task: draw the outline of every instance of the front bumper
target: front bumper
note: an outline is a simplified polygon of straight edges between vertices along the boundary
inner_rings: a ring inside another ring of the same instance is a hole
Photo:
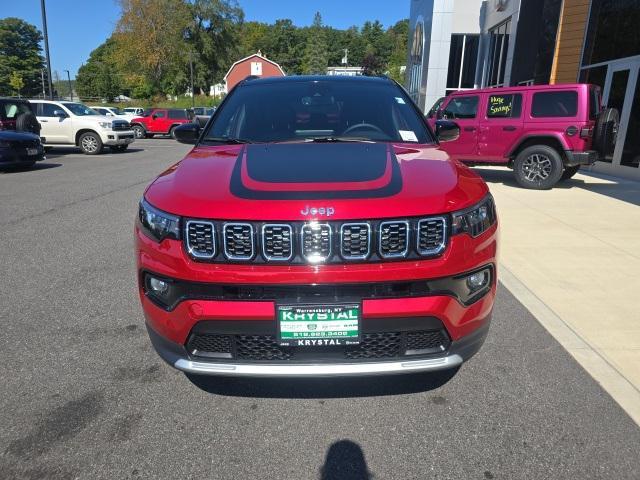
[[[46,159],[43,147],[38,147],[36,155],[28,155],[26,149],[10,149],[0,148],[0,167],[18,167],[24,165],[29,165],[34,162],[41,161]]]
[[[124,131],[107,131],[102,133],[102,140],[104,145],[111,146],[127,145],[131,143],[135,140],[135,135],[133,130],[126,130]]]
[[[328,362],[303,364],[271,363],[260,363],[205,361],[191,358],[184,346],[168,341],[147,325],[150,338],[155,349],[162,359],[175,368],[190,374],[208,375],[258,377],[322,377],[405,374],[423,372],[431,372],[456,368],[475,354],[483,344],[488,332],[489,322],[466,337],[452,343],[448,351],[440,355],[433,355],[428,358],[362,362]]]
[[[597,151],[591,151],[578,152],[567,150],[565,152],[566,159],[565,164],[566,167],[571,167],[581,165],[591,165],[595,163],[598,159],[599,155]]]

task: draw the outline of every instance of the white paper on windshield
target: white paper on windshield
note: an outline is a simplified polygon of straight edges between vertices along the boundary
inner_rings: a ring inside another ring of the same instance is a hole
[[[399,97],[395,97],[396,102],[399,104],[405,104],[405,100],[403,98]]]
[[[399,130],[399,133],[403,141],[419,142],[416,135],[413,131]]]

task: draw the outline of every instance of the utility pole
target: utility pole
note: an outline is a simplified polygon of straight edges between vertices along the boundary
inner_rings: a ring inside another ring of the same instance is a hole
[[[74,98],[73,95],[73,91],[71,82],[70,78],[70,74],[69,70],[64,70],[67,74],[68,80],[70,99],[73,103]]]
[[[42,98],[45,99],[46,97],[45,85],[44,78],[44,71],[45,70],[41,69],[41,74],[42,92]]]
[[[41,10],[43,26],[43,30],[45,49],[47,68],[48,85],[49,99],[53,100],[52,80],[51,75],[51,66],[49,48],[47,26],[46,15],[45,0],[41,0]]]

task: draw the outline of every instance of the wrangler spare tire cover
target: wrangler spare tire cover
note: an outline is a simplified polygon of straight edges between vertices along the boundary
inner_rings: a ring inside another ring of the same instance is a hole
[[[41,127],[36,117],[33,113],[21,113],[16,119],[16,130],[20,132],[28,132],[33,133],[39,135]]]
[[[599,115],[596,123],[593,140],[593,147],[599,154],[600,159],[606,161],[612,161],[619,125],[619,114],[617,109],[611,108],[605,108]]]

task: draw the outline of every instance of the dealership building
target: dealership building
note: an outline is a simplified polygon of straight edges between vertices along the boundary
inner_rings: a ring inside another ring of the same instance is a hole
[[[611,160],[597,162],[592,170],[640,179],[640,0],[411,0],[409,47],[407,69],[407,90],[425,112],[441,97],[453,91],[485,87],[585,82],[599,85],[602,89],[604,103],[620,112],[620,127],[615,151]]]

